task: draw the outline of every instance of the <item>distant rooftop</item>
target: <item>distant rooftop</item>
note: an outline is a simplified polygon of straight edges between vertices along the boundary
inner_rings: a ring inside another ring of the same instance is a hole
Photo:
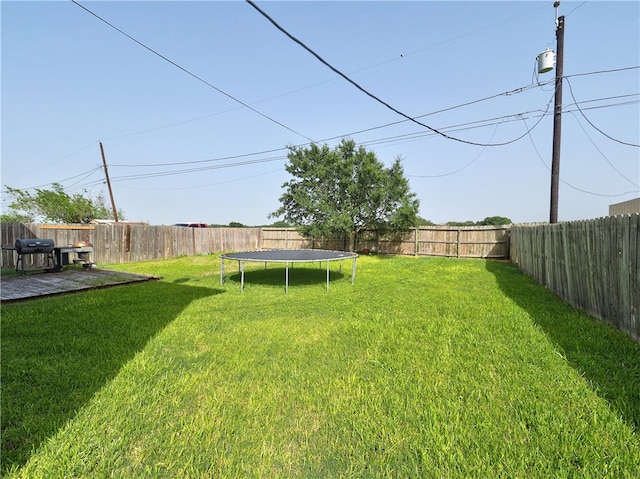
[[[626,214],[640,213],[640,198],[638,198],[610,205],[609,206],[609,216],[612,216]]]

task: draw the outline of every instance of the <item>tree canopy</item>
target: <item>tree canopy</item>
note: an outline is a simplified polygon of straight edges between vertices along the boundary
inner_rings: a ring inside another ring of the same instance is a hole
[[[446,223],[449,226],[493,226],[508,225],[513,223],[509,218],[500,216],[493,216],[491,217],[486,217],[484,220],[476,222],[470,221],[459,222],[453,221]]]
[[[52,183],[52,189],[35,189],[35,193],[6,186],[8,193],[12,199],[7,213],[2,215],[2,221],[9,221],[18,219],[22,222],[33,221],[49,221],[55,223],[88,223],[94,219],[113,219],[113,212],[106,205],[104,196],[100,195],[94,198],[86,191],[82,194],[78,193],[71,195],[65,192],[63,186],[57,183]],[[119,219],[124,219],[122,212],[118,211]]]
[[[354,239],[359,232],[368,229],[376,230],[380,234],[405,232],[417,225],[419,201],[410,189],[399,158],[388,168],[371,152],[349,140],[344,140],[332,150],[326,145],[311,144],[307,147],[290,147],[286,169],[294,178],[282,185],[286,192],[280,197],[281,207],[271,214],[272,218],[283,216],[286,222],[298,226],[303,236],[323,238],[338,237]]]

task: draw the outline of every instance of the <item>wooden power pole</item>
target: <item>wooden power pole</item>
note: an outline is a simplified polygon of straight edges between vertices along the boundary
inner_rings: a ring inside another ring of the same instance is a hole
[[[104,169],[106,181],[110,197],[115,222],[119,221],[111,185],[109,176],[108,171],[104,150],[102,143],[100,141],[100,147],[102,158]]]
[[[559,181],[560,161],[561,139],[562,98],[563,68],[564,44],[564,32],[565,16],[560,16],[557,20],[556,33],[557,47],[556,66],[555,89],[554,112],[553,143],[551,173],[550,221],[550,223],[558,223],[558,199]],[[554,5],[557,8],[560,2],[556,1]]]

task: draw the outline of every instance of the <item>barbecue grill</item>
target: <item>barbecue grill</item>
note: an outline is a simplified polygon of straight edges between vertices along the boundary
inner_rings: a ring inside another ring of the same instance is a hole
[[[53,253],[55,247],[54,240],[50,239],[16,239],[15,244],[15,249],[18,256],[16,264],[16,272],[21,262],[22,264],[22,270],[24,273],[24,254],[46,254],[51,263],[55,264]]]
[[[18,254],[52,253],[55,246],[54,244],[54,240],[50,239],[16,239],[15,243],[15,247]]]

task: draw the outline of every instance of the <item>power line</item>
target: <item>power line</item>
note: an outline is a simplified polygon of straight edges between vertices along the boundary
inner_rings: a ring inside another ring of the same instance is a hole
[[[554,78],[543,82],[538,82],[470,101],[414,117],[420,118],[446,112],[492,99],[502,96],[509,96],[521,93],[534,88],[543,87],[554,82]],[[143,130],[110,137],[103,139],[106,141],[114,140],[149,133],[197,121],[233,111],[239,108],[234,108],[169,124]],[[629,67],[591,72],[587,72],[570,75],[565,75],[565,78],[576,76],[586,76],[598,74],[618,72],[640,68],[640,66]],[[256,101],[255,103],[260,103],[294,93],[326,83],[326,81],[280,94],[264,99]],[[410,121],[406,119],[360,131],[368,131],[402,123]],[[69,154],[53,162],[60,161],[76,154],[94,144],[92,143],[75,152]],[[348,134],[318,140],[321,142],[350,135],[355,133]],[[610,99],[608,98],[602,98],[601,100]]]
[[[635,97],[639,97],[640,93],[631,93],[633,94],[628,94],[597,98],[598,99],[585,100],[578,102],[576,101],[573,103],[565,105],[565,107],[576,106],[574,105],[582,104],[600,102],[607,100],[612,100],[626,98]],[[614,104],[604,105],[603,107],[617,106],[629,104],[638,103],[639,99],[634,101],[632,101]],[[601,108],[600,106],[595,106],[597,107],[583,108],[583,110],[587,110]]]
[[[640,185],[636,183],[623,174],[608,158],[596,144],[595,142],[587,132],[577,117],[574,112],[571,112],[578,124],[593,146],[609,165],[613,170],[617,172],[620,176],[632,185],[636,187],[636,188],[640,188]]]
[[[278,155],[278,156],[219,165],[152,173],[143,173],[136,175],[121,176],[113,179],[120,181],[186,174],[216,169],[250,165],[270,161],[286,160],[287,155]],[[527,116],[535,112],[535,110],[508,115],[443,127],[441,130],[454,131],[463,131],[497,125],[507,122],[526,120]],[[280,148],[245,154],[222,157],[212,159],[147,165],[143,164],[133,165],[110,165],[114,167],[145,167],[174,166],[190,164],[200,164],[247,157],[287,150],[287,148]],[[364,145],[376,144],[416,138],[435,135],[433,132],[419,132],[360,142]],[[548,115],[552,97],[544,110],[539,110],[538,120],[533,127],[527,129],[526,135],[530,135],[543,118]],[[324,141],[340,138],[373,130],[373,128],[325,139]],[[460,169],[446,174],[429,176],[425,177],[439,177],[453,175]],[[586,109],[602,108],[603,105]],[[600,101],[596,99],[587,102]],[[609,106],[616,106],[621,104],[613,104]],[[566,114],[572,111],[565,110]]]
[[[142,173],[134,175],[120,176],[112,178],[112,182],[132,180],[195,173],[209,170],[239,166],[243,166],[272,161],[285,160],[288,155],[281,155],[272,157],[205,167],[175,170],[151,173]],[[521,119],[521,116],[532,112],[526,112],[521,114],[509,115],[503,117],[448,126],[443,128],[448,130],[461,131],[489,126],[496,126],[496,131],[499,125],[508,121],[515,121],[513,118]],[[218,161],[233,158],[238,158],[273,152],[286,150],[287,148],[269,150],[242,155],[189,162],[170,163],[149,165],[116,165],[112,164],[111,167],[122,167],[171,166]],[[406,139],[410,137],[418,138],[436,134],[429,132],[421,132],[401,135],[374,140],[362,142],[364,146],[388,142],[389,143]],[[104,180],[98,180],[83,186],[86,188],[104,183]],[[484,121],[490,121],[493,123],[481,124]],[[170,188],[173,189],[184,189],[182,188]],[[539,116],[545,116],[544,113]]]
[[[286,150],[288,148],[276,148],[278,149],[263,150],[263,151],[244,154],[235,155],[202,160],[197,160],[178,162],[147,164],[113,164],[110,166],[121,167],[153,167],[174,166],[192,164],[198,164],[214,162],[233,159],[242,158],[280,151]]]
[[[262,15],[279,30],[289,38],[311,54],[323,64],[371,98],[397,114],[447,139],[476,146],[504,146],[518,141],[526,135],[526,133],[520,137],[501,143],[486,144],[465,140],[448,135],[410,116],[399,110],[367,90],[338,69],[325,60],[316,52],[281,26],[271,17],[251,0],[244,0]]]
[[[629,67],[624,67],[613,69],[602,70],[590,72],[579,73],[568,75],[564,75],[563,78],[568,78],[572,77],[585,76],[600,74],[619,72],[632,70],[636,69],[640,69],[640,66],[633,66]]]
[[[179,162],[160,163],[150,164],[114,164],[111,166],[124,167],[145,167],[170,166],[211,162],[244,157],[285,150],[288,148],[276,148],[278,149],[265,150],[257,152],[203,160],[195,160]],[[508,96],[526,91],[528,89],[549,83],[547,82],[538,85],[521,87],[467,102],[428,113],[415,117],[420,118],[454,110],[466,106],[475,104],[502,96]],[[322,139],[320,142],[324,142],[376,130],[404,123],[410,120],[400,120],[381,125],[339,135]],[[522,115],[530,112],[507,115],[510,116]],[[296,145],[300,147],[308,144]],[[486,121],[494,120],[492,119]]]
[[[282,156],[279,156],[239,162],[188,169],[151,173],[113,177],[111,181],[121,181],[156,177],[169,176],[206,171],[216,169],[228,168],[230,167],[251,165],[261,163],[286,159],[286,155]]]
[[[167,176],[204,171],[211,169],[226,168],[237,166],[242,166],[269,161],[275,161],[288,158],[286,154],[278,156],[212,166],[208,167],[174,170],[166,172],[144,173],[137,175],[119,176],[112,179],[113,181],[139,179],[161,176]],[[278,148],[258,152],[214,158],[202,160],[147,164],[111,164],[109,168],[120,167],[127,168],[180,166],[184,165],[209,163],[279,152],[285,152],[288,148]],[[535,111],[529,111],[520,113],[446,126],[441,130],[463,131],[501,124],[506,122],[518,120]],[[82,176],[83,178],[65,188],[66,189],[76,186],[70,191],[75,191],[105,183],[103,178],[86,184],[77,186],[80,181],[82,181],[92,174],[103,168],[99,166],[93,169],[68,178],[56,181],[62,183]],[[436,134],[429,132],[419,132],[376,139],[362,142],[363,145],[368,145],[393,142],[411,137],[419,138]],[[351,136],[397,124],[398,122],[353,132],[347,134],[325,139],[325,141]],[[34,189],[47,186],[54,182],[47,184],[25,189]],[[545,110],[537,110],[543,113],[539,117],[544,116]],[[296,145],[301,147],[306,145]]]
[[[492,126],[527,119],[534,113],[539,113],[535,118],[549,115],[548,110],[535,110],[529,111],[481,120],[443,127],[441,130],[454,131],[464,131]],[[397,139],[416,139],[426,137],[435,136],[434,132],[415,132],[362,142],[359,144],[366,145],[372,145],[392,142]],[[638,102],[621,102],[602,106],[598,106],[582,109],[585,110],[625,105]],[[373,130],[368,129],[353,133],[351,135]],[[564,113],[573,113],[573,110],[564,109]],[[592,102],[600,100],[588,100]],[[341,137],[329,138],[332,139]]]
[[[534,11],[547,8],[549,4],[537,6],[531,9],[502,20],[486,25],[480,27],[474,30],[440,41],[431,44],[406,53],[401,54],[400,57],[396,57],[386,60],[353,71],[350,73],[359,73],[384,65],[401,60],[407,57],[415,55],[434,48],[440,47],[447,44],[475,34],[485,30],[490,29],[499,25],[510,22],[522,16],[527,15]],[[322,82],[323,83],[334,80],[333,79]]]
[[[164,188],[157,187],[153,188],[146,188],[138,187],[124,186],[124,188],[138,190],[151,191],[166,191],[185,190],[189,190],[208,187],[220,185],[225,184],[233,183],[246,180],[251,178],[262,177],[274,173],[283,171],[281,168],[274,169],[264,172],[258,174],[245,176],[238,178],[222,181],[194,186],[194,185],[180,187],[172,186],[174,187]]]
[[[121,167],[156,167],[206,163],[258,155],[268,153],[287,150],[287,148],[277,148],[263,151],[237,155],[221,157],[203,160],[195,160],[176,162],[146,164],[113,164],[110,166]],[[452,110],[502,96],[507,96],[522,92],[532,87],[525,86],[503,92],[443,109],[421,115],[415,118],[420,118]],[[398,121],[384,124],[323,139],[319,142],[324,142],[385,128],[403,123],[409,120],[400,120]],[[528,111],[474,122],[469,122],[451,126],[440,128],[440,131],[459,127],[476,123],[488,122],[511,117],[518,117],[534,112]],[[310,143],[297,145],[298,147],[302,147]],[[543,111],[548,111],[548,107]],[[490,126],[494,123],[490,124],[485,126]],[[428,134],[436,134],[432,132]]]
[[[70,1],[107,25],[118,32],[139,45],[168,63],[213,89],[261,116],[266,119],[312,142],[312,139],[252,107],[251,106],[219,88],[175,62],[135,38],[114,25],[84,6],[79,3],[75,0]]]
[[[270,157],[211,166],[206,166],[195,168],[180,169],[162,172],[144,173],[114,177],[113,181],[125,181],[165,176],[170,176],[193,173],[216,169],[250,165],[265,162],[283,160],[287,158],[285,154]],[[526,134],[530,133],[548,113],[551,101],[550,99],[546,109],[522,112],[503,116],[446,126],[440,130],[453,131],[464,131],[492,126],[498,126],[507,122],[526,120],[532,113],[540,112],[535,118],[539,118],[536,123]],[[269,153],[284,152],[288,148],[279,148],[252,153],[201,160],[182,162],[175,162],[147,165],[143,164],[131,165],[120,165],[112,164],[111,167],[152,167],[175,166],[216,162],[225,160],[243,158]],[[432,132],[415,132],[406,134],[382,138],[361,142],[365,146],[407,140],[418,139],[423,137],[436,135]],[[83,186],[87,188],[105,183],[101,179]],[[444,174],[424,176],[425,177],[441,177],[455,174],[458,170]],[[361,131],[335,137],[327,140],[349,136],[371,130],[361,130]]]
[[[554,82],[554,79],[549,81],[530,84],[480,98],[417,116],[414,118],[422,118],[476,104],[503,96],[510,96],[524,92],[530,89],[541,87]],[[274,149],[213,159],[152,164],[115,164],[111,166],[126,167],[151,166],[170,166],[174,165],[209,162],[255,155],[272,152],[286,150],[286,148]],[[106,140],[113,140],[160,130],[188,123],[227,112],[232,110],[219,112],[147,130],[106,138]],[[318,142],[323,142],[385,128],[407,122],[408,118],[348,133],[322,139]],[[639,66],[580,73],[566,76],[564,77],[583,76],[618,72],[640,68]],[[616,96],[583,101],[579,103],[586,103],[635,96],[639,94]],[[88,148],[92,143],[51,163],[57,162],[74,155]],[[606,105],[598,108],[602,108],[616,105]],[[272,98],[288,94],[285,93]],[[259,100],[258,103],[266,100]],[[592,108],[582,108],[587,110]],[[518,113],[521,115],[526,113]]]
[[[67,189],[75,186],[79,184],[86,179],[102,169],[101,167],[97,167],[92,170],[91,170],[85,175],[70,185],[66,186],[65,189]]]
[[[492,126],[498,126],[505,123],[525,120],[529,118],[542,118],[548,115],[550,101],[545,110],[533,110],[468,122],[445,126],[439,129],[443,131],[465,131]],[[278,148],[263,151],[201,160],[147,164],[111,164],[110,168],[117,167],[129,168],[134,167],[159,167],[209,163],[286,151],[288,148]],[[127,180],[158,176],[168,176],[203,171],[207,169],[226,168],[237,166],[244,166],[265,161],[275,161],[288,158],[285,154],[279,156],[245,162],[230,163],[210,168],[184,169],[166,172],[124,176],[116,179]],[[437,135],[430,131],[421,131],[360,142],[363,146],[414,140]],[[78,184],[92,174],[103,168],[99,166],[72,177],[54,181],[60,184],[80,177],[84,177],[64,189],[71,191],[77,191],[104,184],[104,178],[80,185]],[[322,140],[323,142],[356,135],[403,123],[407,120],[398,121],[360,130]],[[584,104],[608,100],[628,98],[639,94],[629,94],[586,100],[579,103]],[[638,102],[621,102],[582,108],[583,111],[600,108],[619,106]],[[456,170],[448,173],[437,175],[412,175],[418,177],[431,178],[449,176],[458,172]],[[49,186],[54,182],[45,184],[24,189],[34,189]],[[572,110],[565,108],[564,113],[572,113]],[[505,94],[503,93],[485,98],[491,98]],[[432,112],[421,116],[428,116],[437,112]],[[444,110],[448,110],[458,107],[454,106]],[[296,145],[301,148],[307,144]],[[534,131],[534,125],[528,132]],[[538,112],[540,115],[530,116]],[[480,100],[465,103],[475,103]]]
[[[587,0],[584,0],[584,1],[569,12],[570,13],[565,14],[565,18],[566,17],[570,15],[578,9],[583,6],[587,3]]]
[[[619,140],[609,135],[593,124],[586,116],[583,111],[580,107],[574,95],[573,91],[572,86],[568,78],[565,78],[569,87],[570,93],[576,107],[584,119],[596,130],[604,136],[615,142],[625,145],[635,147],[640,147],[640,145],[627,142]]]
[[[634,193],[636,193],[640,190],[636,190],[628,191],[622,193],[616,194],[606,194],[598,193],[580,188],[576,187],[560,177],[559,181],[570,188],[580,192],[594,196],[603,197],[619,197]],[[544,166],[547,170],[551,171],[551,168],[544,161],[531,135],[529,134],[529,139],[539,160]],[[526,120],[525,125],[526,127]]]
[[[514,121],[519,121],[533,113],[541,112],[540,116],[545,116],[548,110],[540,110],[530,111],[491,118],[485,120],[481,120],[442,127],[441,130],[452,131],[464,131],[498,125]],[[372,145],[392,142],[396,140],[415,139],[435,136],[435,133],[428,131],[420,131],[378,139],[362,142],[359,144],[366,145]]]
[[[530,89],[541,87],[556,81],[552,79],[544,82],[534,83],[477,99],[469,101],[417,116],[414,118],[422,118],[476,104],[503,96],[510,96],[524,92]],[[207,115],[137,132],[129,133],[117,136],[107,138],[104,140],[113,140],[157,131],[163,129],[185,124],[218,115],[232,110],[227,110]],[[344,137],[384,128],[395,125],[401,124],[411,120],[405,119],[365,129],[319,140],[319,142],[324,142]],[[640,66],[635,66],[615,69],[579,73],[571,75],[565,75],[565,78],[619,72],[640,68]],[[615,96],[583,101],[581,103],[593,102],[626,97],[624,96]],[[251,155],[282,150],[285,148],[266,150],[267,151],[239,155],[234,157],[252,156]],[[218,161],[218,159],[204,160],[175,163],[176,164],[183,164],[212,161]],[[92,145],[91,144],[75,152],[62,157],[58,161],[74,155]],[[122,167],[131,166],[161,166],[166,164],[159,164],[155,165],[113,165]],[[286,95],[289,93],[284,93],[270,98],[271,99]],[[269,99],[256,101],[260,103]],[[167,163],[166,166],[174,164],[174,163]],[[629,96],[636,96],[639,94],[634,94]],[[302,90],[300,89],[293,91],[296,92]],[[605,105],[606,108],[611,105]]]
[[[179,68],[202,81],[204,81],[187,70],[176,64],[149,47],[143,44],[137,40],[108,22],[76,1],[72,0],[75,4],[117,31],[129,38],[153,53],[159,56],[166,61]],[[507,96],[512,94],[519,93],[527,89],[545,85],[545,83],[530,85],[494,95],[465,103],[416,117],[414,118],[423,118],[423,117],[473,104],[503,95]],[[581,73],[570,75],[565,75],[565,78],[576,76],[583,76],[631,70],[640,68],[640,66],[629,67]],[[374,127],[370,129],[348,134],[350,135],[385,127],[386,125],[378,127]],[[405,116],[406,119],[398,122],[388,124],[388,125],[397,124],[407,121],[413,121],[414,119]],[[346,136],[344,135],[333,137],[322,141],[324,141]],[[242,157],[252,155],[255,153],[245,155],[236,155],[236,157]],[[201,160],[198,162],[215,161],[219,161],[219,159],[214,160]],[[208,85],[213,88],[219,91],[214,85]],[[268,151],[278,151],[282,149]],[[120,166],[129,166],[127,165],[117,165]],[[239,101],[241,105],[245,104]],[[174,163],[178,165],[183,163]],[[423,125],[418,122],[421,127]],[[478,146],[482,146],[482,144],[478,144]],[[551,83],[552,80],[548,82],[546,83]],[[59,160],[66,158],[64,157]],[[222,93],[226,95],[223,91]],[[66,156],[71,156],[71,154]]]
[[[74,185],[85,179],[89,176],[103,168],[100,165],[92,169],[73,176],[68,178],[63,179],[32,187],[22,188],[24,190],[35,190],[41,188],[47,187],[55,183],[59,183],[60,184],[66,181],[70,181],[80,177],[84,177],[82,179],[77,181]],[[1,193],[6,193],[6,190]]]
[[[143,173],[132,175],[116,177],[112,178],[113,181],[119,181],[150,178],[165,176],[172,176],[180,174],[185,174],[206,171],[216,169],[250,165],[265,162],[283,160],[287,158],[286,154],[277,156],[253,160],[249,160],[241,162],[229,163],[221,165],[206,166],[202,167],[151,173]],[[458,128],[458,130],[464,130],[473,128],[477,128],[489,125],[480,125],[474,124],[478,122],[469,123],[447,127],[447,129]],[[548,111],[552,100],[547,103],[547,107],[533,127],[524,134],[530,134],[530,132],[537,126]],[[215,161],[225,159],[229,157],[212,160],[202,160],[199,162],[210,161]],[[510,115],[501,118],[506,119],[515,115]],[[491,123],[497,125],[502,122]],[[490,121],[497,120],[492,118]],[[459,128],[465,126],[467,128]]]
[[[479,153],[464,165],[457,169],[447,173],[435,175],[406,175],[410,177],[423,178],[439,178],[453,175],[458,173],[464,170],[470,166],[483,154],[487,147],[483,147]],[[493,138],[493,137],[497,131],[499,124],[496,124],[494,131],[490,139],[490,142]]]
[[[143,173],[136,175],[114,177],[113,180],[134,179],[181,174],[204,171],[212,169],[224,168],[236,166],[241,166],[269,161],[274,161],[288,158],[286,154],[273,157],[209,166],[152,173]],[[524,113],[485,120],[475,122],[471,122],[445,127],[443,129],[459,131],[501,124],[507,121],[515,121],[507,119],[516,117],[520,118],[529,112]],[[158,164],[150,165],[111,165],[111,167],[122,166],[134,166],[138,167],[157,166],[173,166],[189,164],[211,162],[257,155],[260,154],[287,150],[285,148],[274,150],[266,150],[263,152],[240,155],[188,162]],[[364,145],[394,140],[405,137],[405,135],[399,135],[387,138],[374,140],[361,143]],[[540,122],[549,108],[549,103],[546,110],[540,116],[540,118],[532,128],[533,130]],[[418,135],[422,136],[435,134],[431,132],[426,133],[422,132],[408,135]],[[485,124],[479,124],[490,120],[493,123]],[[300,147],[305,145],[297,145]]]

